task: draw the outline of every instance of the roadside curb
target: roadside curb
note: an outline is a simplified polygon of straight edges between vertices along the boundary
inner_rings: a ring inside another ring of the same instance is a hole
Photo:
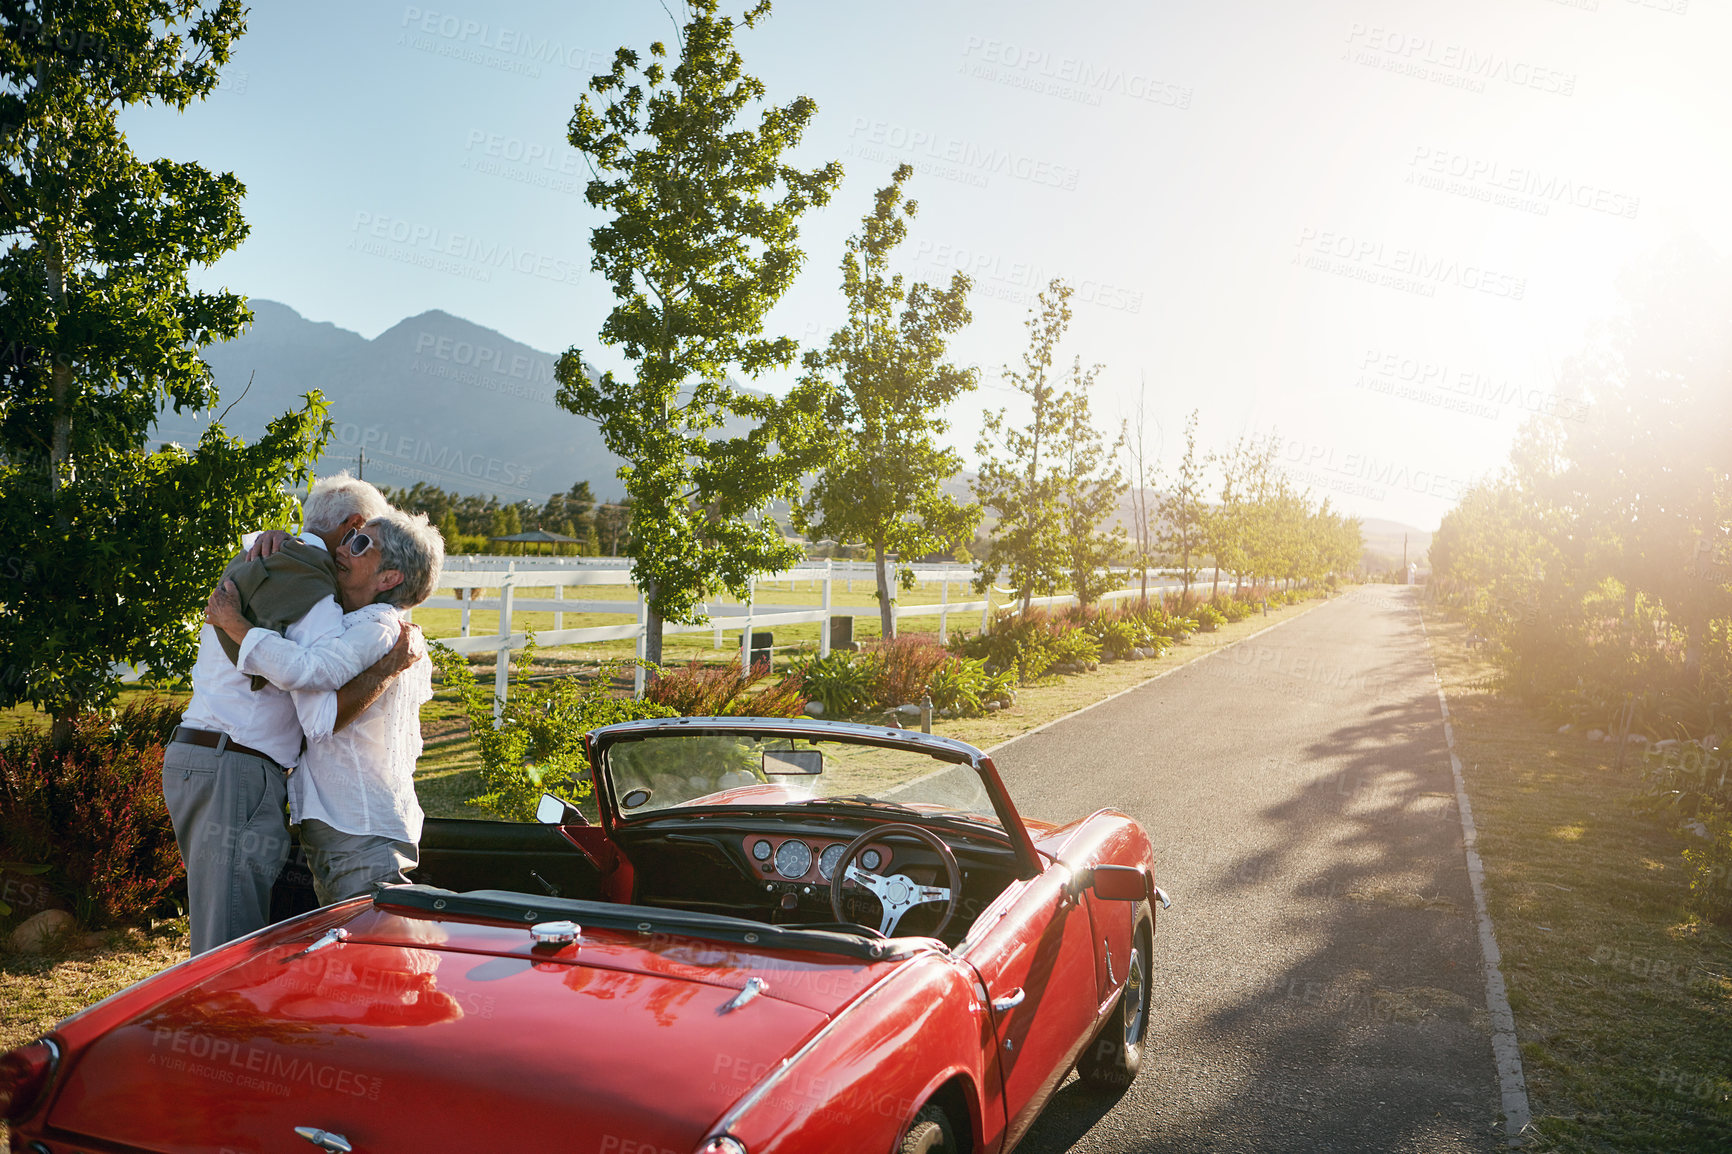
[[[1114,693],[999,742],[982,751],[990,756],[1012,744],[1140,689],[1154,682],[1188,668],[1215,655],[1229,650],[1301,618],[1319,607],[1332,603],[1337,598],[1327,598],[1315,602],[1300,612],[1229,643],[1217,647]]]
[[[1514,1021],[1501,968],[1501,955],[1486,902],[1483,863],[1477,851],[1477,831],[1466,789],[1462,765],[1456,750],[1449,710],[1422,611],[1415,605],[1431,662],[1462,827],[1466,866],[1473,896],[1477,926],[1484,964],[1487,1006],[1491,1022],[1493,1056],[1497,1067],[1508,1145],[1519,1146],[1532,1117]]]

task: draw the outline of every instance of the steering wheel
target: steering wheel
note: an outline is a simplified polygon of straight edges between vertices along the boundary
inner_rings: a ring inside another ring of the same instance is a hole
[[[921,827],[903,823],[890,823],[867,830],[846,846],[833,871],[830,897],[832,912],[839,923],[860,924],[846,917],[842,905],[843,883],[850,881],[874,895],[883,908],[878,932],[886,936],[892,935],[903,916],[917,905],[945,902],[944,911],[932,936],[940,936],[957,910],[961,885],[960,871],[952,850],[933,833]],[[854,861],[871,843],[898,834],[911,836],[931,847],[944,865],[948,887],[921,886],[902,874],[885,877],[856,867]]]

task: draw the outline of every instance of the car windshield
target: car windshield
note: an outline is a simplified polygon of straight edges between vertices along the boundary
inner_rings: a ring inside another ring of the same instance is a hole
[[[975,768],[913,750],[871,745],[839,739],[773,734],[684,732],[618,740],[607,748],[605,768],[620,817],[630,819],[679,807],[797,808],[870,807],[889,816],[949,817],[1000,826],[990,795]]]

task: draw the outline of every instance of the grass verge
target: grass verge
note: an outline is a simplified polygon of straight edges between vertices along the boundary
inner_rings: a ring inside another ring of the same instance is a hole
[[[1732,932],[1701,922],[1685,909],[1688,876],[1680,853],[1688,844],[1673,828],[1634,811],[1635,771],[1613,772],[1614,747],[1555,732],[1557,724],[1488,690],[1494,669],[1465,645],[1468,629],[1426,609],[1427,629],[1449,705],[1487,877],[1487,899],[1501,951],[1534,1117],[1530,1149],[1549,1151],[1724,1151],[1732,1148]]]

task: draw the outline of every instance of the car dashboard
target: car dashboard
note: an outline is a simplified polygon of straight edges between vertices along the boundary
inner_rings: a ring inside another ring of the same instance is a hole
[[[844,846],[878,824],[855,817],[806,815],[792,821],[788,816],[728,813],[660,817],[614,830],[613,839],[634,868],[634,901],[640,905],[670,907],[749,918],[776,925],[834,924],[830,891]],[[954,915],[942,937],[959,941],[973,920],[1016,876],[1015,856],[1006,839],[984,831],[964,833],[930,823],[920,823],[939,835],[955,856],[963,880]],[[886,838],[869,840],[855,860],[862,869],[885,875],[903,874],[921,885],[945,885],[944,865],[930,848],[909,836],[893,833]],[[876,902],[849,889],[844,906],[847,915],[871,927],[878,922]],[[930,933],[943,908],[936,903],[908,914],[901,933]]]

